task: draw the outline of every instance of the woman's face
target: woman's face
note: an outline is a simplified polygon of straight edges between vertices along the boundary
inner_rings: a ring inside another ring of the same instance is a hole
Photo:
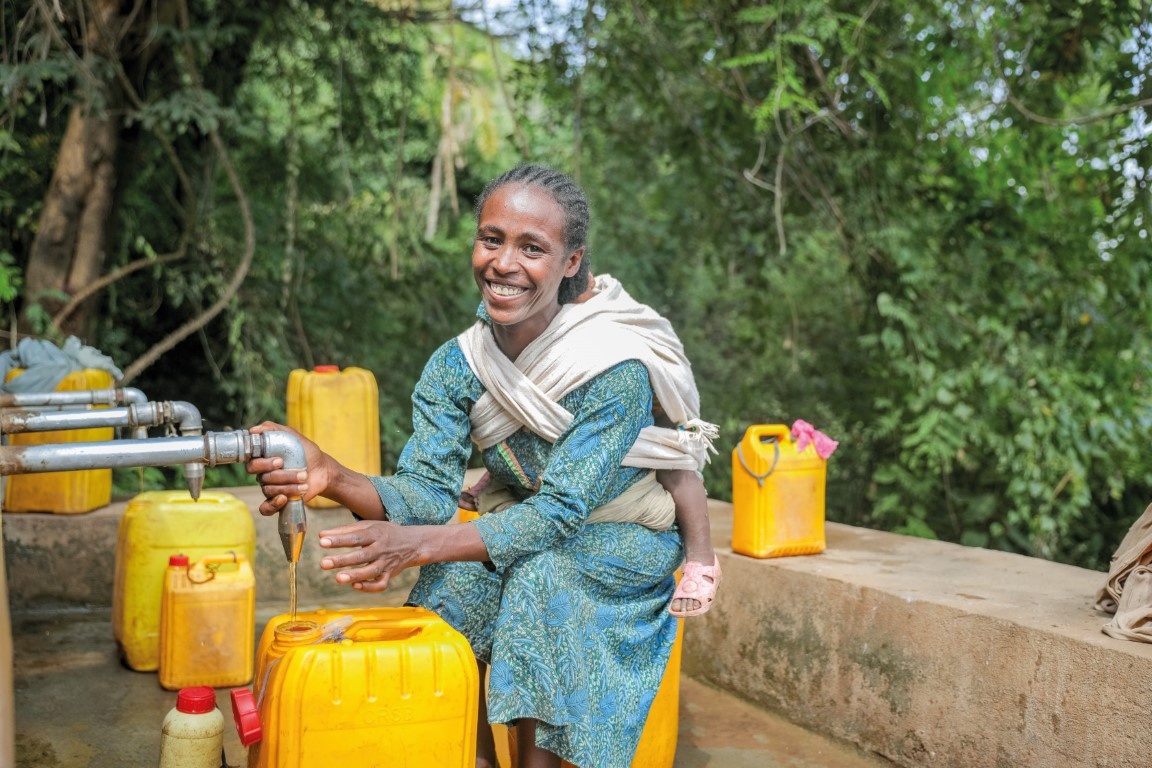
[[[559,311],[558,292],[561,279],[576,274],[584,249],[567,254],[564,243],[564,210],[547,192],[539,188],[515,183],[505,185],[492,192],[480,212],[472,260],[474,276],[502,347],[514,357],[528,343],[543,331]],[[515,350],[509,350],[502,341],[514,339]]]

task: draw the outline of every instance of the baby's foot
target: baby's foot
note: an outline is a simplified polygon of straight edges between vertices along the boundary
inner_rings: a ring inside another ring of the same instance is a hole
[[[681,578],[674,593],[669,609],[670,613],[679,618],[701,615],[708,611],[715,597],[722,578],[721,569],[717,558],[713,555],[713,565],[705,565],[700,562],[689,560],[685,562]]]

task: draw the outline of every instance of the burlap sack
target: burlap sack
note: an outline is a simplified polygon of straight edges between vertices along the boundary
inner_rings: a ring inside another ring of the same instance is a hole
[[[1152,505],[1149,505],[1128,531],[1112,558],[1106,582],[1097,594],[1094,606],[1097,610],[1115,615],[1103,628],[1104,632],[1113,637],[1144,642],[1152,642],[1152,567],[1152,517]]]

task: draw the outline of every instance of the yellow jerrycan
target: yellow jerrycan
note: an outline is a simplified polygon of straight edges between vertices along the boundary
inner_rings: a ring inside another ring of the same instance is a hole
[[[819,457],[812,443],[799,452],[790,428],[782,424],[751,425],[732,453],[733,497],[733,525],[732,550],[739,554],[762,559],[785,556],[815,554],[825,551],[825,508],[826,460]]]
[[[57,514],[74,514],[88,512],[108,505],[111,501],[112,483],[112,470],[103,468],[57,472],[12,475],[7,478],[4,505],[5,512],[49,512]],[[99,428],[11,434],[8,439],[10,445],[38,445],[113,440],[115,430],[109,426]],[[113,377],[109,372],[97,369],[84,369],[67,374],[55,391],[78,391],[106,389],[113,387]],[[25,369],[13,369],[7,376],[8,381],[23,373]]]
[[[286,398],[287,425],[297,430],[349,469],[363,474],[378,475],[381,469],[379,422],[379,401],[377,384],[372,372],[356,367],[340,368],[334,365],[320,365],[309,371],[297,369],[290,372]],[[333,508],[339,505],[318,495],[306,503],[311,508]]]
[[[156,671],[159,666],[161,603],[166,570],[172,555],[184,554],[192,563],[208,556],[232,552],[252,563],[255,556],[255,526],[252,513],[243,501],[226,492],[205,490],[195,502],[186,491],[145,491],[130,500],[120,521],[116,546],[113,603],[113,634],[124,662],[136,671]]]
[[[254,688],[232,691],[233,712],[242,743],[248,746],[248,768],[316,768],[320,766],[387,766],[391,768],[475,768],[478,674],[476,661],[465,638],[435,614],[417,607],[304,611],[293,621],[287,613],[269,620],[258,643]]]
[[[244,555],[229,553],[206,556],[192,563],[184,554],[171,556],[165,575],[161,600],[158,679],[162,687],[169,690],[201,686],[217,688],[244,685],[252,679],[255,635],[255,579],[251,565]]]

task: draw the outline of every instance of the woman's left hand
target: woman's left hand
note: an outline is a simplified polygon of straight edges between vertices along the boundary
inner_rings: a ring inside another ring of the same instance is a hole
[[[409,567],[418,565],[419,537],[416,531],[387,521],[360,521],[355,523],[321,531],[319,541],[322,548],[329,549],[353,549],[348,552],[325,555],[321,561],[321,568],[328,570],[343,569],[336,574],[337,583],[349,584],[356,589],[367,592],[379,592],[387,589],[391,576]]]

